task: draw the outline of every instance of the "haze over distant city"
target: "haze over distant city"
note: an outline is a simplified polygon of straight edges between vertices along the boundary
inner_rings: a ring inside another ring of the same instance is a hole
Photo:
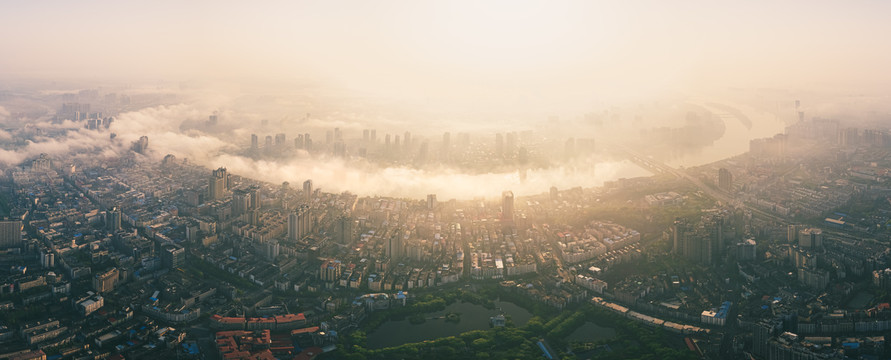
[[[425,3],[397,1],[367,3],[273,2],[256,5],[208,2],[137,4],[98,1],[86,3],[23,3],[0,15],[4,27],[17,35],[0,38],[0,47],[9,55],[0,59],[0,90],[36,100],[0,101],[0,120],[8,131],[26,125],[69,129],[63,138],[37,137],[2,150],[0,162],[10,167],[42,153],[58,154],[89,148],[111,156],[127,151],[131,142],[145,135],[152,141],[148,155],[158,161],[168,153],[211,168],[220,167],[275,183],[313,178],[326,189],[373,195],[420,196],[433,191],[451,197],[495,196],[507,187],[523,194],[541,193],[549,187],[597,186],[606,181],[649,174],[610,151],[617,146],[632,146],[676,165],[698,165],[747,151],[749,140],[781,133],[802,109],[810,116],[845,117],[854,121],[877,122],[887,118],[888,72],[879,69],[891,60],[891,51],[874,43],[874,34],[891,32],[891,26],[883,17],[891,5],[883,2],[834,3],[830,2],[749,2],[724,6],[701,0],[679,4],[650,1],[623,3],[510,1]],[[299,151],[288,157],[244,156],[251,134],[263,137],[284,132],[289,142],[298,134],[312,133],[320,146],[327,132],[339,127],[346,140],[360,138],[364,129],[376,129],[382,144],[385,134],[411,133],[431,147],[442,141],[444,133],[468,133],[472,142],[492,150],[496,133],[531,132],[536,145],[524,144],[542,161],[524,171],[514,164],[469,172],[448,161],[368,161],[357,152],[374,150],[365,145],[348,146],[345,156],[311,155]],[[58,109],[37,100],[87,89],[132,96],[165,94],[140,106],[123,107],[107,133],[86,132],[79,124],[52,117]],[[592,151],[569,160],[557,155],[570,138],[593,140]],[[219,113],[220,124],[209,129],[199,124],[211,114]],[[668,141],[664,134],[686,126],[695,133],[675,131],[672,136],[696,141]],[[803,108],[792,109],[792,100],[802,100]]]

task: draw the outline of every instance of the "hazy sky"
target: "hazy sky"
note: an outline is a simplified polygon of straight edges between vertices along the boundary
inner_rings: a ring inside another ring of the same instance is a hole
[[[0,76],[53,76],[99,78],[134,77],[145,79],[184,80],[209,78],[244,79],[314,79],[374,95],[426,99],[458,98],[521,103],[530,99],[563,99],[639,95],[668,90],[699,90],[713,86],[754,86],[801,87],[834,85],[887,84],[891,75],[884,67],[891,62],[887,36],[891,33],[891,1],[506,1],[144,1],[4,1],[0,13]]]

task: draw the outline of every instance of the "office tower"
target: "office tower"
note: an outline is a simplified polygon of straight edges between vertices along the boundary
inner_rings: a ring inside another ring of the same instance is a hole
[[[258,137],[256,134],[251,134],[251,145],[250,150],[255,153],[257,152],[259,148]]]
[[[213,171],[211,176],[209,179],[209,185],[208,192],[209,200],[213,201],[222,199],[228,195],[230,187],[230,177],[225,168],[221,167]]]
[[[305,200],[309,204],[312,200],[313,185],[311,179],[307,179],[303,184],[303,189]]]
[[[0,222],[0,248],[20,247],[22,244],[22,237],[23,223],[19,220],[4,220]]]
[[[376,142],[376,131],[375,129],[371,129],[370,134],[370,139],[372,142]]]
[[[302,149],[304,146],[304,135],[302,134],[298,134],[294,141],[294,147],[297,149]]]
[[[275,139],[274,141],[276,148],[280,148],[284,146],[286,142],[286,135],[283,133],[279,133],[275,135]]]
[[[497,133],[495,137],[495,154],[498,156],[503,155],[504,151],[504,145],[503,136],[501,133]]]
[[[121,229],[122,213],[121,209],[115,207],[110,210],[106,210],[106,215],[105,222],[107,231],[113,233]]]
[[[428,194],[427,197],[427,208],[428,210],[432,210],[436,208],[437,202],[436,195],[434,194]]]
[[[514,196],[512,191],[504,191],[502,194],[502,215],[501,222],[507,224],[513,224],[514,216]]]
[[[334,140],[337,141],[342,141],[343,139],[342,133],[340,129],[339,128],[335,128],[334,131]]]
[[[408,148],[411,146],[411,133],[407,131],[406,131],[403,138],[405,147]]]
[[[327,145],[331,145],[333,142],[334,136],[332,131],[331,130],[327,130],[329,131],[326,131],[326,140],[325,144]]]
[[[181,268],[185,263],[186,252],[183,247],[171,244],[167,244],[169,245],[164,245],[163,249],[161,253],[161,259],[162,267],[166,269],[174,269]]]
[[[724,168],[720,168],[718,171],[718,188],[729,193],[732,189],[732,175],[728,169]]]
[[[507,152],[512,154],[515,150],[517,145],[517,133],[515,132],[508,132],[506,135],[506,150]]]
[[[394,135],[394,148],[396,148],[398,150],[400,146],[400,136],[398,135]]]
[[[390,134],[386,134],[385,137],[385,150],[388,154],[390,150],[390,143],[391,139]]]
[[[269,152],[273,146],[273,138],[271,135],[267,135],[265,138],[264,146],[266,151]]]
[[[370,140],[370,133],[369,129],[364,129],[363,132],[363,141],[367,142],[368,141]]]
[[[216,125],[218,122],[218,116],[215,114],[209,116],[209,121],[207,122],[211,125]]]
[[[304,136],[304,148],[309,151],[310,150],[312,150],[312,141],[309,133],[305,133]]]

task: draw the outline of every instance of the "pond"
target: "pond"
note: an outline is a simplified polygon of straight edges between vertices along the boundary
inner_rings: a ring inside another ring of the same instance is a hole
[[[412,324],[408,319],[397,321],[387,321],[367,335],[367,343],[369,348],[382,348],[396,346],[406,343],[411,343],[458,335],[465,332],[474,330],[489,329],[489,318],[503,312],[517,326],[524,326],[532,316],[528,311],[512,303],[501,301],[494,301],[495,309],[487,309],[481,305],[463,302],[457,302],[447,306],[445,310],[429,313],[424,316],[426,320],[420,324]],[[448,321],[443,317],[449,313],[455,313],[460,314],[458,322]]]
[[[565,339],[571,342],[575,341],[580,342],[596,342],[602,340],[607,340],[615,337],[616,333],[614,329],[600,326],[592,322],[587,322],[577,329]]]

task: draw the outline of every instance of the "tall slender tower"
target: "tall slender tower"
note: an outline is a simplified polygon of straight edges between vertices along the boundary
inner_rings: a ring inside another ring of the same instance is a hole
[[[312,199],[313,186],[312,181],[310,178],[303,183],[303,190],[306,203],[310,203]]]
[[[514,196],[512,192],[508,190],[502,193],[502,215],[501,220],[503,224],[508,225],[512,225],[514,220]]]

